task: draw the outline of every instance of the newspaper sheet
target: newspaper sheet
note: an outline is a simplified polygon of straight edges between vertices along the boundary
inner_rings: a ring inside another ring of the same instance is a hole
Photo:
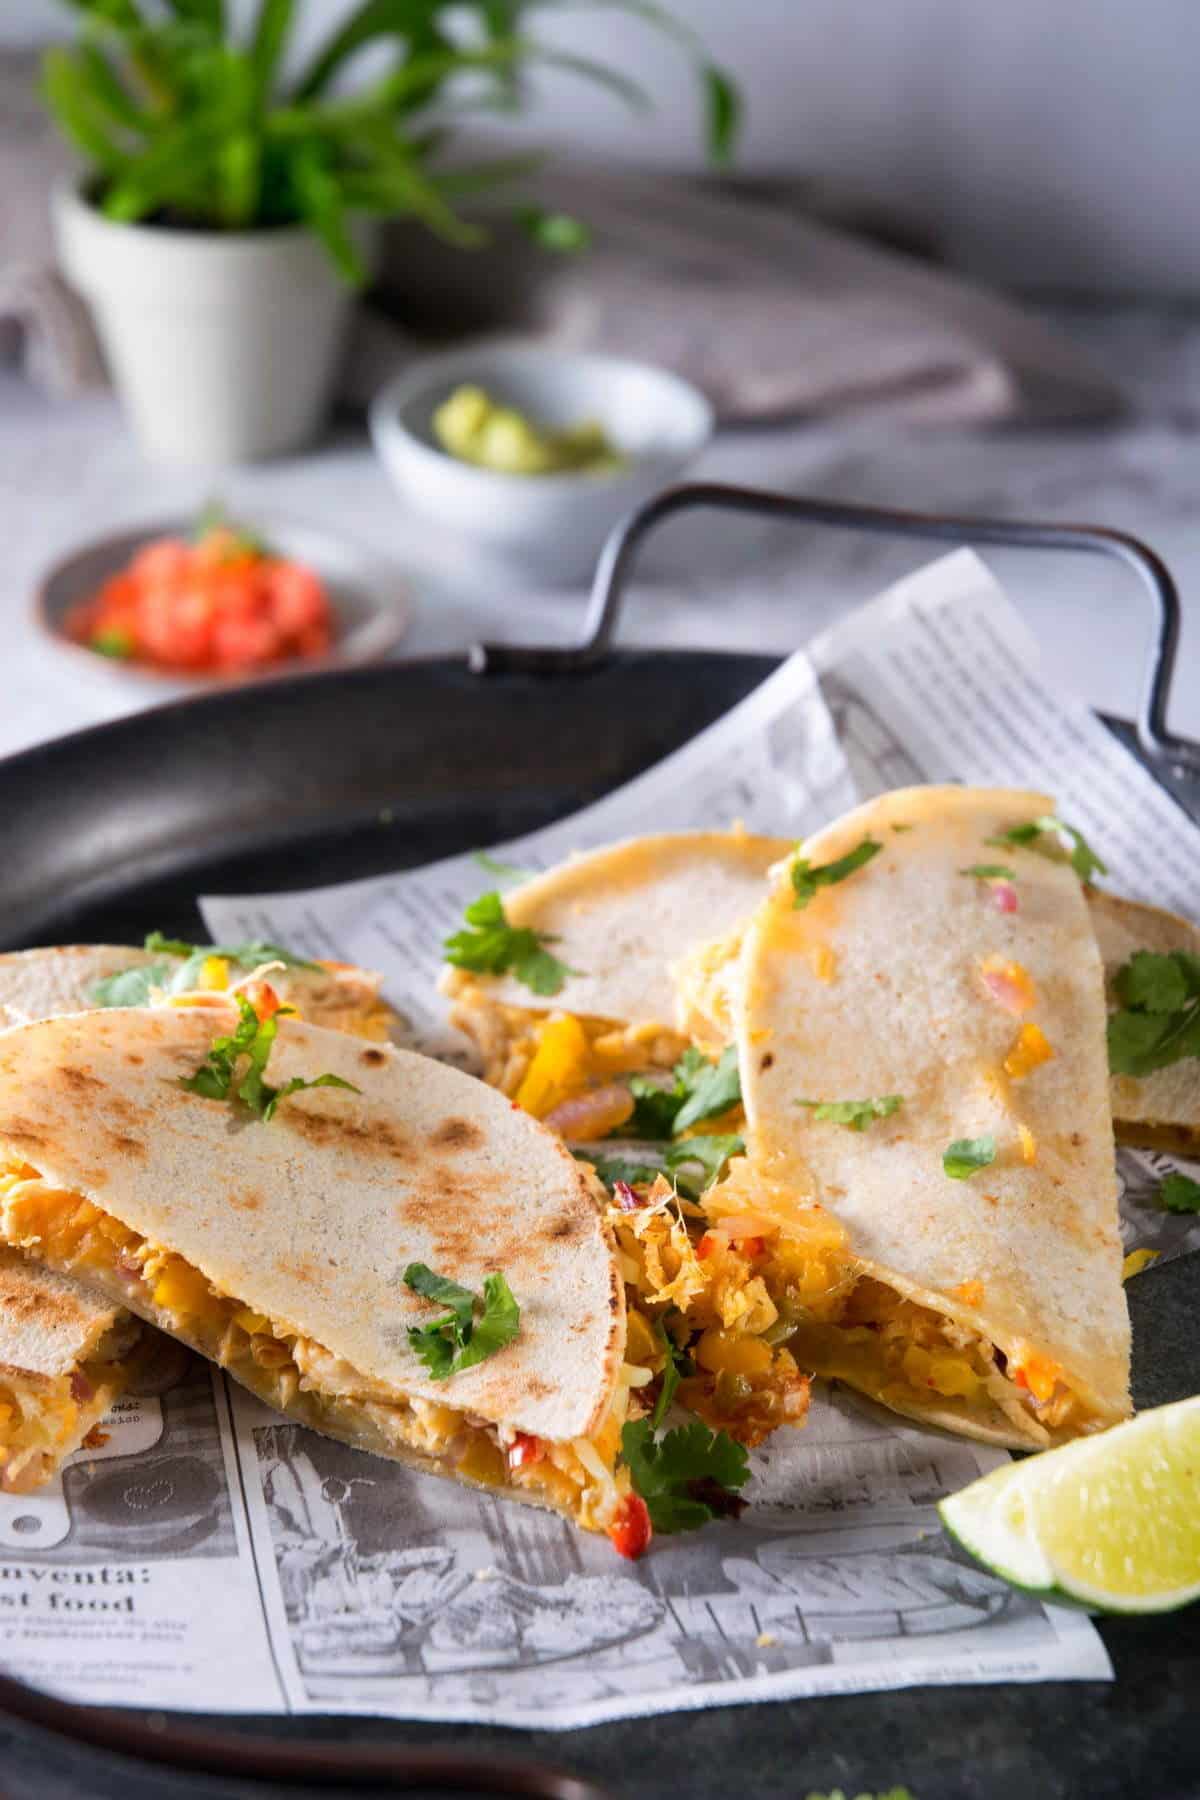
[[[170,1345],[153,1382],[114,1410],[105,1447],[76,1457],[58,1482],[34,1496],[0,1497],[0,1658],[29,1677],[82,1700],[235,1711],[341,1712],[559,1727],[720,1703],[917,1685],[1110,1677],[1103,1644],[1081,1613],[1043,1606],[972,1565],[940,1532],[938,1499],[1004,1459],[1003,1454],[913,1427],[845,1391],[817,1392],[807,1428],[753,1455],[752,1507],[742,1520],[659,1541],[637,1565],[555,1517],[401,1470],[293,1426]],[[913,781],[953,779],[1038,786],[1103,850],[1119,890],[1184,910],[1200,884],[1200,832],[1078,703],[1042,685],[1035,650],[1010,605],[976,557],[958,552],[903,583],[789,661],[741,706],[679,753],[593,808],[495,853],[523,867],[545,867],[569,851],[643,831],[731,823],[800,836],[870,792]],[[408,1017],[410,1041],[439,1054],[460,1054],[435,994],[439,944],[469,898],[496,881],[469,855],[390,877],[298,894],[206,899],[204,917],[217,939],[263,936],[382,969],[389,998]],[[1170,1254],[1196,1246],[1196,1224],[1163,1212],[1154,1198],[1168,1158],[1120,1152],[1125,1240]]]

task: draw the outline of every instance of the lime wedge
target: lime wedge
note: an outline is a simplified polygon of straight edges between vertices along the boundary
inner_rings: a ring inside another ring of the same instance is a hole
[[[1156,1612],[1173,1610],[1200,1597],[1200,1396],[1147,1412],[1106,1432],[997,1470],[944,1501],[938,1509],[948,1531],[982,1563],[1013,1584],[1047,1597],[1110,1612]]]

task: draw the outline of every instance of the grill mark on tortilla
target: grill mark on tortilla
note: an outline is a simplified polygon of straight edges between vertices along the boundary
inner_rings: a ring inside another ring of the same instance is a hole
[[[127,1133],[109,1129],[106,1134],[109,1142],[119,1153],[145,1160],[148,1154],[144,1141]]]
[[[238,1211],[254,1211],[259,1209],[263,1202],[262,1195],[254,1191],[250,1191],[240,1196],[231,1192],[226,1195],[228,1204]]]
[[[270,1074],[278,1080],[328,1069],[361,1083],[364,1096],[320,1095],[283,1110],[273,1126],[230,1131],[230,1107],[178,1089],[171,1076],[195,1071],[211,1046],[213,1023],[180,1009],[135,1010],[40,1022],[0,1048],[0,1143],[11,1121],[14,1155],[38,1167],[53,1184],[98,1194],[103,1171],[89,1169],[92,1154],[112,1157],[104,1206],[135,1230],[160,1234],[219,1287],[274,1317],[297,1317],[297,1327],[332,1354],[397,1386],[441,1401],[447,1393],[411,1363],[403,1337],[397,1355],[387,1341],[394,1278],[410,1260],[421,1260],[479,1291],[486,1273],[503,1269],[524,1312],[519,1336],[505,1352],[465,1372],[453,1397],[484,1417],[557,1439],[587,1434],[607,1412],[621,1355],[623,1287],[606,1308],[615,1250],[583,1174],[557,1138],[457,1072],[380,1045],[375,1069],[361,1060],[366,1048],[299,1021],[283,1020]],[[429,1141],[450,1117],[478,1123],[486,1138],[481,1152],[434,1156]],[[106,1132],[123,1130],[113,1099],[137,1100],[146,1161],[109,1151]],[[64,1062],[107,1075],[112,1085],[92,1110],[51,1078]],[[552,1244],[547,1227],[577,1212],[589,1228]],[[320,1279],[308,1286],[296,1272],[283,1273],[275,1258],[310,1260]],[[286,1135],[297,1126],[330,1139],[320,1147]],[[405,1203],[409,1196],[432,1209],[420,1229]],[[549,1385],[538,1398],[525,1385],[533,1377]],[[340,1242],[347,1250],[340,1273],[331,1266]],[[437,1252],[458,1235],[457,1258]],[[230,1204],[262,1195],[259,1209]],[[396,1294],[396,1313],[402,1319],[410,1303]],[[141,1053],[145,1067],[128,1064],[130,1052]]]
[[[333,1113],[316,1113],[300,1106],[287,1111],[285,1116],[291,1129],[311,1143],[320,1146],[344,1144],[357,1150],[401,1160],[411,1160],[413,1152],[412,1142],[386,1120],[364,1121],[358,1118],[337,1116]]]
[[[58,1080],[71,1091],[78,1095],[82,1095],[105,1088],[106,1083],[89,1071],[67,1064],[62,1066],[58,1072]]]
[[[366,1067],[380,1067],[388,1060],[388,1052],[373,1046],[361,1051],[360,1060]]]
[[[18,1118],[6,1121],[3,1134],[5,1141],[18,1145],[28,1144],[38,1148],[46,1148],[47,1138],[29,1121]]]
[[[453,1153],[465,1150],[482,1149],[484,1142],[484,1136],[478,1125],[460,1117],[448,1117],[430,1135],[428,1141],[431,1149]]]

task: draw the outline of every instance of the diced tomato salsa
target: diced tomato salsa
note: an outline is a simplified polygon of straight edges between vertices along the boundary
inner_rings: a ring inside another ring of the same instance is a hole
[[[331,648],[334,625],[329,599],[318,576],[305,566],[269,552],[232,527],[223,524],[206,527],[192,543],[169,537],[149,543],[93,596],[73,607],[66,619],[66,632],[73,640],[107,656],[177,671],[229,673],[263,669],[289,660],[321,656]]]

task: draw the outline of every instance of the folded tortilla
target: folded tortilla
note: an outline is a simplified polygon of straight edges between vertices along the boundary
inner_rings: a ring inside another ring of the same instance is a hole
[[[86,1011],[98,1006],[97,985],[124,970],[182,966],[183,957],[121,945],[86,944],[43,947],[0,955],[0,1027],[63,1013]],[[394,1016],[380,996],[381,976],[346,964],[323,963],[316,967],[291,966],[275,969],[266,977],[283,1003],[294,1007],[311,1022],[376,1040],[386,1040]],[[224,959],[213,959],[208,990],[217,994],[249,972]]]
[[[689,1042],[675,1026],[675,995],[669,967],[694,946],[733,929],[759,901],[767,869],[792,849],[792,840],[755,836],[737,828],[726,831],[666,833],[626,841],[572,858],[504,895],[505,916],[513,927],[532,929],[552,940],[551,951],[570,971],[556,995],[539,997],[510,974],[492,977],[447,967],[442,986],[452,999],[451,1021],[474,1040],[482,1058],[484,1079],[516,1096],[539,1046],[539,1032],[548,1016],[565,1012],[581,1021],[587,1042],[574,1075],[578,1086],[631,1070],[672,1066]]]
[[[1200,1062],[1191,1057],[1141,1077],[1114,1074],[1111,1078],[1111,1099],[1116,1137],[1122,1143],[1195,1155],[1200,1148]],[[1113,983],[1118,971],[1139,950],[1162,954],[1180,950],[1200,956],[1200,929],[1178,915],[1092,889],[1088,896],[1092,920],[1103,961],[1111,1006],[1117,1004]]]
[[[219,1364],[270,1406],[317,1430],[404,1463],[560,1509],[586,1527],[605,1528],[620,1502],[627,1473],[613,1474],[630,1388],[622,1373],[625,1332],[623,1289],[593,1177],[553,1135],[484,1084],[438,1062],[283,1018],[266,1073],[275,1085],[332,1072],[360,1092],[325,1086],[286,1097],[269,1123],[179,1085],[204,1062],[214,1033],[212,1015],[181,1008],[102,1011],[41,1021],[0,1034],[0,1237],[49,1268],[78,1277]],[[516,1341],[446,1381],[433,1378],[410,1346],[406,1331],[445,1311],[408,1290],[402,1274],[415,1261],[479,1293],[489,1272],[503,1272],[522,1311]]]
[[[0,1402],[0,1453],[3,1485],[29,1490],[52,1478],[64,1460],[90,1432],[129,1376],[133,1346],[150,1337],[137,1319],[74,1278],[45,1271],[5,1251],[5,1285],[0,1291],[0,1360],[8,1367]],[[94,1007],[97,983],[127,969],[182,962],[181,958],[116,944],[45,947],[0,956],[0,1028]],[[311,1019],[371,1038],[385,1037],[392,1014],[379,997],[380,978],[371,972],[336,965],[318,970],[295,968],[273,971],[270,979],[283,1003],[296,1005]],[[44,1351],[40,1335],[24,1349],[29,1325],[54,1325],[53,1343]],[[232,981],[245,972],[227,963],[213,973]]]
[[[18,1251],[0,1248],[0,1486],[6,1492],[28,1492],[53,1477],[66,1457],[90,1439],[111,1402],[127,1384],[140,1361],[147,1336],[141,1324],[122,1309],[69,1278],[29,1264]]]
[[[1122,1284],[1101,964],[1082,887],[1067,862],[1026,849],[989,847],[988,840],[1054,810],[1044,795],[1003,790],[916,788],[882,795],[805,842],[802,854],[812,869],[838,861],[870,839],[881,849],[846,878],[818,888],[801,909],[786,868],[727,957],[722,992],[733,1013],[748,1123],[748,1153],[704,1202],[711,1216],[749,1211],[778,1231],[776,1256],[815,1245],[784,1311],[797,1327],[788,1344],[801,1366],[847,1382],[905,1415],[986,1441],[1028,1447],[1058,1442],[1112,1423],[1129,1413],[1129,1325]],[[857,1129],[817,1115],[810,1102],[893,1101],[900,1104]],[[968,871],[999,862],[1014,868],[1017,910],[1000,910],[990,881]],[[942,1155],[959,1140],[972,1140],[984,1165],[962,1180],[945,1173]]]

